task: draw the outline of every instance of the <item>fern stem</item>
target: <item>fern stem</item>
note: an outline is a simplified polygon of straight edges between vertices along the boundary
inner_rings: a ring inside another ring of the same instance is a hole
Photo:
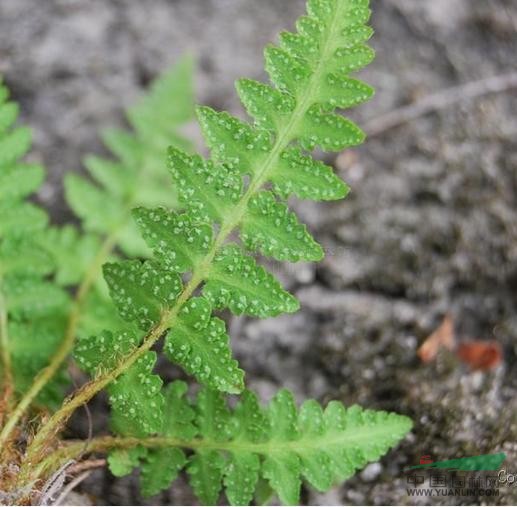
[[[113,249],[116,242],[117,231],[106,237],[79,286],[71,309],[64,337],[58,349],[53,356],[50,363],[42,370],[38,374],[35,378],[31,386],[14,409],[10,417],[7,421],[0,434],[0,448],[4,445],[18,422],[35,398],[44,387],[53,377],[59,369],[70,353],[73,347],[76,335],[77,326],[79,322],[84,302],[91,288],[95,282],[102,266]],[[2,342],[2,352],[5,350]]]
[[[222,223],[213,245],[203,260],[194,270],[191,278],[173,307],[162,314],[160,321],[148,334],[144,339],[142,345],[125,358],[116,368],[99,376],[86,384],[64,402],[62,406],[40,429],[27,450],[27,459],[22,470],[22,476],[38,457],[75,410],[84,404],[129,368],[146,352],[153,346],[166,330],[174,326],[174,321],[182,307],[207,276],[214,258],[220,248],[234,230],[242,221],[250,199],[263,186],[278,163],[281,153],[288,147],[295,135],[300,123],[310,106],[316,89],[320,84],[326,61],[332,49],[331,42],[339,28],[340,15],[336,15],[327,34],[327,38],[322,48],[321,57],[307,87],[298,102],[288,122],[281,128],[273,147],[262,167],[255,172],[246,191],[235,207],[233,212]]]

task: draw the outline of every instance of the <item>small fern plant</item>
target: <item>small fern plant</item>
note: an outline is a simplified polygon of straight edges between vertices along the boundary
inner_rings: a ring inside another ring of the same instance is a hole
[[[41,184],[42,169],[17,162],[28,149],[28,131],[12,128],[16,106],[3,102],[0,109],[0,322],[3,397],[0,440],[3,469],[0,485],[6,502],[37,502],[51,483],[68,465],[92,455],[105,454],[112,474],[123,477],[139,466],[142,494],[151,496],[168,487],[184,468],[201,503],[216,504],[223,489],[232,506],[266,501],[275,493],[283,504],[298,504],[302,481],[323,492],[383,455],[411,429],[408,417],[331,402],[324,408],[311,399],[298,408],[290,391],[282,390],[264,407],[245,386],[244,373],[232,355],[226,324],[216,313],[227,308],[235,314],[264,318],[297,311],[300,304],[252,255],[257,253],[279,261],[320,261],[325,252],[285,203],[290,196],[317,201],[345,198],[348,188],[325,163],[311,158],[311,150],[338,151],[360,144],[365,136],[355,124],[335,112],[369,100],[374,90],[349,75],[372,61],[373,51],[365,44],[371,35],[368,0],[308,0],[308,14],[298,19],[296,33],[282,32],[279,45],[266,47],[265,58],[271,85],[247,79],[237,81],[237,91],[253,123],[204,107],[197,107],[197,116],[212,156],[208,160],[192,153],[177,129],[190,118],[187,63],[158,83],[145,101],[129,115],[134,135],[118,132],[105,135],[107,145],[119,160],[88,159],[86,164],[97,185],[71,175],[65,184],[68,200],[82,222],[82,228],[49,228],[44,213],[24,199]],[[108,391],[111,434],[78,441],[62,438],[61,433],[72,414],[103,390]],[[160,353],[202,384],[192,390],[180,379],[166,385],[154,369]],[[91,379],[59,403],[59,389],[66,385],[63,366],[70,355]],[[165,143],[169,144],[167,164],[174,185],[165,193],[159,165]]]

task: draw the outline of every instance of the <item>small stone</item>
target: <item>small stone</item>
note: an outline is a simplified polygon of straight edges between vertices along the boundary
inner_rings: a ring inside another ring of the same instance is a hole
[[[360,475],[363,481],[367,482],[371,482],[375,480],[381,473],[382,471],[382,466],[380,463],[376,462],[377,463],[372,463],[367,466],[366,467],[361,473]]]

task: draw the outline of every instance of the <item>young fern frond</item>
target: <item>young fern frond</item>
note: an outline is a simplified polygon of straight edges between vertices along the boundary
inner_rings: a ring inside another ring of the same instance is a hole
[[[8,101],[8,89],[0,82],[0,345],[1,353],[0,372],[3,409],[14,404],[15,398],[25,391],[38,371],[45,366],[59,343],[59,337],[63,334],[68,301],[67,293],[47,280],[55,268],[54,260],[48,251],[44,250],[34,239],[39,232],[47,229],[47,213],[26,199],[41,186],[44,176],[44,169],[38,164],[26,163],[21,160],[30,148],[31,134],[27,128],[14,126],[18,115],[18,105]],[[39,403],[58,403],[62,396],[59,388],[64,382],[61,374],[40,393]]]
[[[243,373],[233,359],[223,321],[212,315],[214,310],[226,308],[237,314],[267,317],[298,310],[298,302],[248,253],[252,250],[281,261],[319,261],[325,252],[284,201],[289,195],[318,200],[340,199],[349,189],[324,163],[314,160],[307,152],[317,147],[327,151],[337,151],[361,143],[365,136],[357,126],[334,111],[361,103],[372,96],[372,88],[348,75],[371,61],[374,52],[364,44],[373,31],[365,25],[369,18],[368,0],[308,0],[308,14],[297,22],[297,33],[282,33],[280,45],[266,48],[266,67],[273,86],[247,80],[237,82],[238,93],[254,121],[253,125],[206,107],[197,108],[198,118],[212,155],[209,161],[170,147],[168,163],[183,211],[175,213],[162,207],[139,207],[134,212],[135,220],[154,255],[153,260],[112,262],[104,266],[104,276],[120,316],[134,328],[118,328],[78,342],[76,361],[94,377],[40,429],[27,453],[30,458],[41,455],[47,442],[75,410],[105,387],[110,395],[113,430],[121,436],[91,442],[90,451],[112,450],[109,466],[120,476],[141,463],[144,492],[151,494],[167,486],[186,463],[195,492],[205,504],[216,502],[223,480],[231,503],[238,504],[250,502],[259,476],[265,477],[284,503],[297,503],[301,475],[318,490],[327,490],[337,480],[343,480],[370,460],[376,460],[411,428],[408,419],[398,415],[344,408],[338,403],[331,403],[325,412],[314,402],[306,402],[298,415],[291,394],[281,391],[264,414],[252,394],[245,391],[234,413],[228,410],[221,393],[237,394],[244,391]],[[152,372],[157,356],[150,348],[165,334],[164,354],[206,386],[193,408],[180,399],[185,387],[174,383],[163,392],[160,378]],[[241,245],[229,237],[238,231]],[[183,453],[183,447],[195,451],[189,458]]]

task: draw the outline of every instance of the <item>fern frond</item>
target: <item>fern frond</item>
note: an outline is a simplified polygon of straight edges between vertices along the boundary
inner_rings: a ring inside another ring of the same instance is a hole
[[[261,408],[254,393],[245,391],[235,409],[230,410],[221,394],[207,389],[201,390],[194,405],[185,397],[186,384],[178,380],[169,385],[164,393],[166,410],[162,429],[157,436],[141,440],[137,448],[139,457],[122,470],[121,462],[127,461],[129,449],[113,451],[110,457],[110,468],[118,475],[131,473],[131,468],[140,464],[142,489],[148,496],[168,487],[182,468],[186,467],[193,489],[203,504],[216,505],[223,487],[230,505],[246,505],[251,502],[259,478],[266,479],[285,505],[298,505],[302,480],[320,492],[328,491],[336,482],[345,480],[369,462],[376,461],[408,432],[412,424],[407,417],[381,411],[364,410],[356,406],[346,408],[339,402],[330,402],[324,410],[315,400],[308,400],[298,409],[290,392],[283,389],[275,396],[266,409]],[[139,440],[113,439],[110,445],[123,447]],[[187,459],[184,450],[192,451]]]
[[[297,33],[281,35],[280,45],[266,48],[266,67],[273,85],[240,80],[236,88],[254,123],[249,123],[203,106],[197,109],[198,119],[211,153],[210,161],[171,147],[168,162],[182,208],[178,213],[159,206],[140,206],[133,214],[154,259],[108,263],[103,272],[120,317],[141,329],[136,339],[114,333],[109,340],[122,340],[122,355],[103,365],[103,333],[79,354],[78,361],[96,377],[42,428],[29,449],[29,456],[42,449],[44,440],[78,407],[106,386],[113,406],[113,428],[124,437],[105,440],[118,449],[109,456],[114,473],[125,473],[138,461],[142,467],[143,490],[151,495],[166,485],[186,465],[193,489],[203,503],[216,503],[223,484],[232,504],[248,504],[260,479],[266,479],[285,504],[297,504],[302,479],[323,492],[337,480],[344,480],[369,461],[376,460],[409,431],[411,424],[405,417],[353,407],[349,409],[334,401],[323,411],[316,402],[306,402],[298,412],[291,394],[282,390],[264,411],[260,408],[255,396],[247,391],[234,411],[229,409],[221,392],[236,394],[244,389],[242,372],[232,358],[224,323],[212,314],[214,309],[229,308],[233,313],[267,317],[297,310],[298,302],[282,288],[279,282],[249,255],[249,250],[290,262],[320,260],[325,252],[284,201],[292,194],[306,199],[329,200],[345,197],[348,189],[325,163],[313,160],[307,152],[317,147],[330,152],[359,144],[365,138],[360,128],[335,110],[361,103],[373,94],[371,87],[348,76],[371,61],[374,52],[364,44],[372,32],[365,24],[370,14],[367,0],[308,0],[308,14],[297,22]],[[165,335],[164,353],[205,385],[193,407],[182,398],[184,387],[172,387],[164,394],[159,391],[160,379],[151,372],[157,356],[150,348]],[[109,145],[123,159],[137,157],[138,147],[126,136],[116,136]],[[83,212],[92,218],[92,230],[102,230],[95,213]],[[146,395],[153,400],[153,411],[142,402]],[[183,449],[194,451],[188,461]],[[167,403],[178,408],[172,414]]]
[[[361,0],[323,0],[308,2],[309,15],[299,20],[297,34],[283,35],[279,47],[270,46],[266,50],[266,64],[273,86],[246,80],[238,82],[237,89],[255,124],[251,124],[207,107],[198,107],[197,115],[212,156],[211,160],[189,155],[176,148],[169,149],[169,166],[184,212],[178,213],[162,208],[137,208],[134,216],[145,240],[154,253],[154,261],[159,269],[187,277],[189,281],[178,300],[144,302],[128,313],[127,299],[137,300],[140,288],[139,275],[119,264],[120,280],[114,285],[111,273],[106,273],[111,295],[125,319],[133,321],[144,313],[152,318],[140,322],[141,328],[161,325],[164,330],[172,328],[169,336],[178,336],[174,326],[183,326],[177,316],[188,307],[188,299],[200,287],[206,302],[218,309],[227,307],[234,313],[265,317],[296,311],[299,305],[264,268],[258,266],[247,252],[255,250],[268,257],[289,262],[321,260],[325,252],[284,201],[291,193],[302,197],[325,200],[342,198],[349,189],[327,165],[310,157],[304,150],[317,146],[329,150],[338,150],[360,143],[365,137],[358,127],[335,112],[335,108],[355,105],[368,99],[373,93],[369,86],[349,77],[348,73],[365,65],[373,56],[373,51],[363,44],[371,33],[364,24],[369,16],[368,2]],[[207,339],[200,341],[197,333],[185,333],[181,341],[186,354],[177,352],[168,356],[205,384],[235,393],[221,377],[210,358],[218,356],[222,341],[210,342],[208,328],[199,334]],[[242,245],[226,243],[234,231],[238,231]],[[132,276],[127,286],[122,286],[122,277]],[[224,345],[224,357],[230,357]]]
[[[39,165],[22,162],[31,145],[31,134],[28,128],[15,126],[18,114],[18,105],[8,101],[8,90],[0,83],[0,323],[1,373],[3,390],[14,388],[15,394],[20,395],[29,387],[38,371],[46,364],[58,345],[58,338],[64,327],[63,316],[68,306],[68,297],[66,293],[47,279],[55,270],[55,260],[50,252],[42,247],[35,239],[46,228],[48,221],[46,213],[35,205],[25,200],[40,187],[44,178],[44,169]],[[59,402],[59,389],[63,384],[63,374],[59,373],[54,383],[48,385],[38,398],[41,403]]]

